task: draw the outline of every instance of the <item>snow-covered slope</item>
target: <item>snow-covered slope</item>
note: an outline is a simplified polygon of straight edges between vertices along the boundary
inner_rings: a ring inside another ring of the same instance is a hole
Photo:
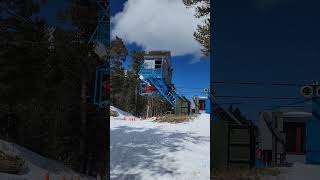
[[[110,118],[110,148],[111,180],[133,179],[146,180],[152,179],[157,180],[167,179],[165,180],[195,180],[210,180],[210,114],[201,114],[192,121],[188,122],[174,124],[168,123],[160,123],[149,120],[139,121],[122,121],[113,117]]]
[[[110,106],[110,110],[113,111],[119,112],[118,113],[119,116],[115,117],[118,119],[123,119],[125,117],[129,116],[133,116],[133,115],[120,109],[113,106]]]
[[[63,175],[69,180],[72,176],[75,180],[79,175],[81,180],[92,180],[95,178],[91,178],[80,175],[66,167],[61,163],[57,161],[50,159],[46,158],[42,156],[13,143],[9,143],[0,139],[0,150],[9,155],[18,155],[24,159],[26,163],[24,170],[17,175],[12,174],[0,173],[0,179],[3,180],[44,180],[46,173],[49,173],[50,180],[62,180]]]

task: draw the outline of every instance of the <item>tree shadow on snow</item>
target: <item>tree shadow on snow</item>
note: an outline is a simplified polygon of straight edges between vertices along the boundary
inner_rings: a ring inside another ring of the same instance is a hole
[[[208,137],[194,136],[191,133],[171,132],[170,133],[155,129],[134,128],[125,126],[121,126],[110,130],[110,152],[111,180],[138,180],[142,178],[141,174],[128,174],[129,171],[135,168],[142,170],[148,170],[152,172],[151,176],[174,176],[178,175],[176,166],[174,168],[174,159],[166,159],[166,161],[172,161],[165,163],[173,166],[167,166],[165,167],[156,162],[164,159],[163,152],[174,152],[183,150],[185,148],[181,142],[186,141],[191,142],[196,144],[210,141]],[[160,150],[163,154],[159,153]]]

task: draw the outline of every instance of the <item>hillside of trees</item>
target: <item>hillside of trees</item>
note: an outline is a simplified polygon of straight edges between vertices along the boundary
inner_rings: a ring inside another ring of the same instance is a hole
[[[109,145],[107,136],[108,128],[108,121],[107,110],[95,107],[87,98],[90,94],[91,83],[94,79],[96,67],[104,63],[100,57],[95,54],[93,44],[88,44],[88,33],[94,31],[97,14],[95,1],[72,1],[68,12],[65,17],[71,20],[76,30],[69,30],[56,28],[53,32],[45,20],[38,17],[37,13],[45,1],[21,0],[5,0],[1,2],[0,37],[0,98],[0,138],[18,144],[44,156],[62,161],[74,170],[91,175],[99,174],[107,174],[109,161],[107,149]]]

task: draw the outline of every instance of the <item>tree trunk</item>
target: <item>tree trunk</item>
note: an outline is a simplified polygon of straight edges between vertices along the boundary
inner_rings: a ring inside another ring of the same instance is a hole
[[[54,106],[54,114],[53,118],[49,120],[49,132],[48,130],[49,136],[49,153],[50,157],[55,158],[57,154],[57,145],[57,121],[61,118],[60,113],[58,109],[59,108],[58,106]],[[33,126],[32,126],[33,128],[35,127]],[[34,113],[33,111],[32,113]]]
[[[86,133],[87,127],[87,108],[86,110],[87,99],[86,94],[87,96],[87,80],[84,72],[82,72],[81,87],[81,101],[80,110],[81,126],[80,149],[80,172],[85,172],[86,166],[86,145],[87,131]]]
[[[137,116],[137,108],[138,94],[138,87],[139,79],[136,79],[135,93],[135,113]]]

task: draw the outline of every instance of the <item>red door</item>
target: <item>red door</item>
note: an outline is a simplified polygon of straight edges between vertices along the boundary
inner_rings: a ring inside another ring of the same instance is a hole
[[[205,110],[205,101],[201,100],[200,102],[199,100],[200,108],[198,109],[202,110]]]

